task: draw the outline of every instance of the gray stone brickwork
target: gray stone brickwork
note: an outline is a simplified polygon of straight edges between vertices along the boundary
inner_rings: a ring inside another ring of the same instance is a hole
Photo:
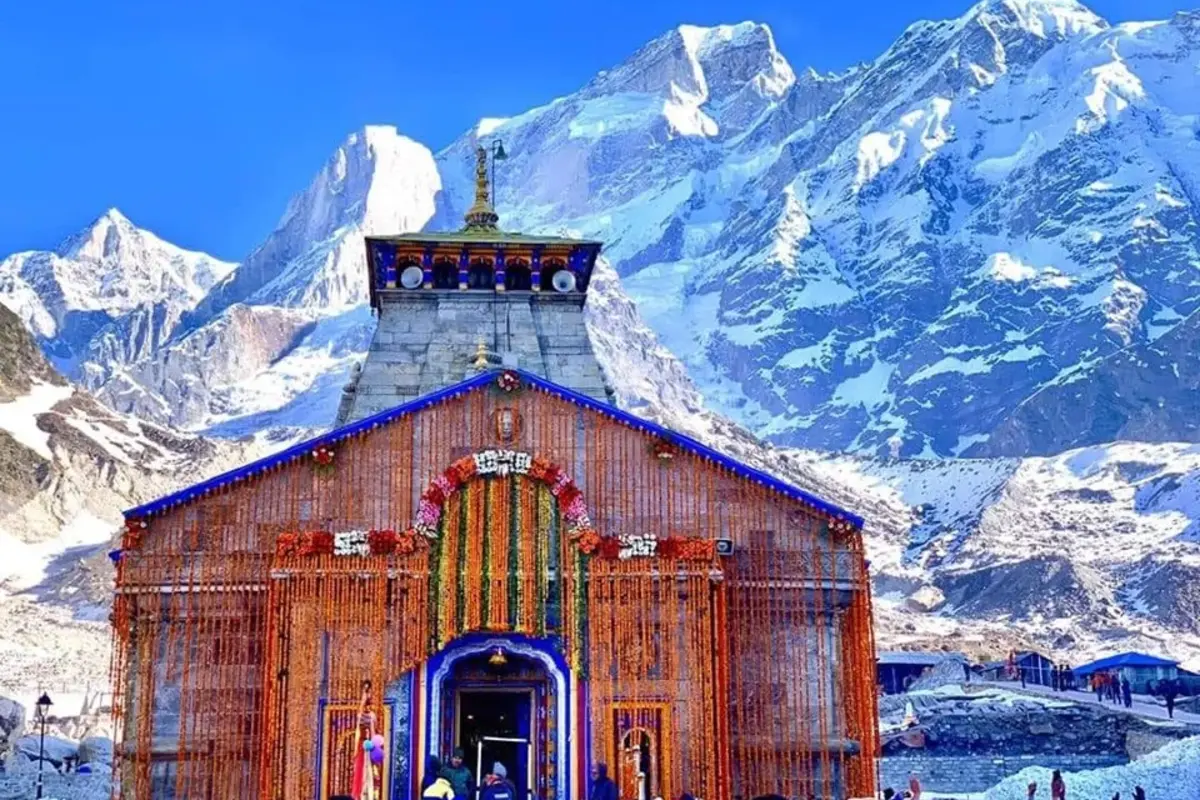
[[[519,368],[606,403],[612,400],[589,339],[583,316],[583,295],[520,292],[504,293],[467,291],[395,290],[381,293],[378,324],[365,361],[347,384],[338,413],[338,426],[378,413],[464,380],[477,373],[475,363],[480,341],[489,353],[489,366]]]

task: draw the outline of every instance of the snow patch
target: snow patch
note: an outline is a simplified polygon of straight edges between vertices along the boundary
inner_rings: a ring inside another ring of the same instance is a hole
[[[32,450],[45,459],[52,460],[53,456],[49,446],[50,434],[38,427],[38,415],[49,412],[55,404],[71,396],[74,389],[69,385],[54,385],[38,381],[32,384],[29,393],[12,401],[0,404],[0,428],[6,431],[19,443]]]

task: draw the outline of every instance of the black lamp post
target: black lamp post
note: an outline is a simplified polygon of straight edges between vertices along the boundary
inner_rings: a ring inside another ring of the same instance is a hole
[[[36,797],[40,800],[43,796],[43,777],[44,753],[44,745],[48,712],[52,703],[47,693],[43,692],[36,702],[36,706],[40,723],[39,765],[38,770],[37,790]]]
[[[491,166],[492,172],[491,180],[493,197],[491,202],[494,210],[498,204],[498,187],[496,181],[496,162],[500,160],[506,160],[508,156],[503,146],[502,140],[498,138],[493,141],[491,150],[492,160]]]

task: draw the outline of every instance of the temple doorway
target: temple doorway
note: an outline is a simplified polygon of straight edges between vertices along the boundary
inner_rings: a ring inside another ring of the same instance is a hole
[[[554,676],[535,652],[519,642],[493,639],[488,647],[456,658],[445,668],[444,677],[434,688],[441,707],[437,753],[448,759],[460,747],[472,775],[471,784],[478,787],[496,762],[502,763],[519,800],[549,800],[560,797],[561,763],[556,756],[562,744],[559,709],[560,690]]]
[[[529,798],[532,793],[529,778],[534,771],[535,755],[533,746],[534,706],[534,690],[530,688],[498,688],[494,689],[463,689],[458,692],[458,733],[457,740],[464,751],[473,775],[487,775],[497,762],[503,764],[519,798]]]

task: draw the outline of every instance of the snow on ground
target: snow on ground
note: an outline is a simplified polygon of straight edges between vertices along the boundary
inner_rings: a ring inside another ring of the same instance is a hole
[[[12,590],[23,590],[34,586],[45,578],[47,565],[64,552],[73,548],[86,548],[98,546],[109,542],[117,525],[113,520],[105,520],[87,509],[82,509],[62,528],[58,537],[34,542],[26,542],[0,527],[0,552],[4,553],[0,561],[0,587]]]
[[[1193,737],[1170,744],[1144,758],[1125,765],[1082,772],[1064,774],[1068,797],[1084,800],[1106,800],[1118,794],[1126,798],[1132,797],[1135,786],[1142,786],[1149,800],[1196,800],[1200,795],[1200,737]],[[1026,800],[1028,784],[1037,781],[1039,798],[1048,797],[1052,771],[1042,767],[1030,767],[1010,777],[985,793],[986,800]]]
[[[71,395],[74,389],[68,385],[56,385],[35,381],[29,393],[10,402],[0,404],[0,428],[8,432],[19,443],[29,448],[47,460],[52,458],[49,446],[49,434],[37,427],[37,416],[50,410],[55,404]]]

